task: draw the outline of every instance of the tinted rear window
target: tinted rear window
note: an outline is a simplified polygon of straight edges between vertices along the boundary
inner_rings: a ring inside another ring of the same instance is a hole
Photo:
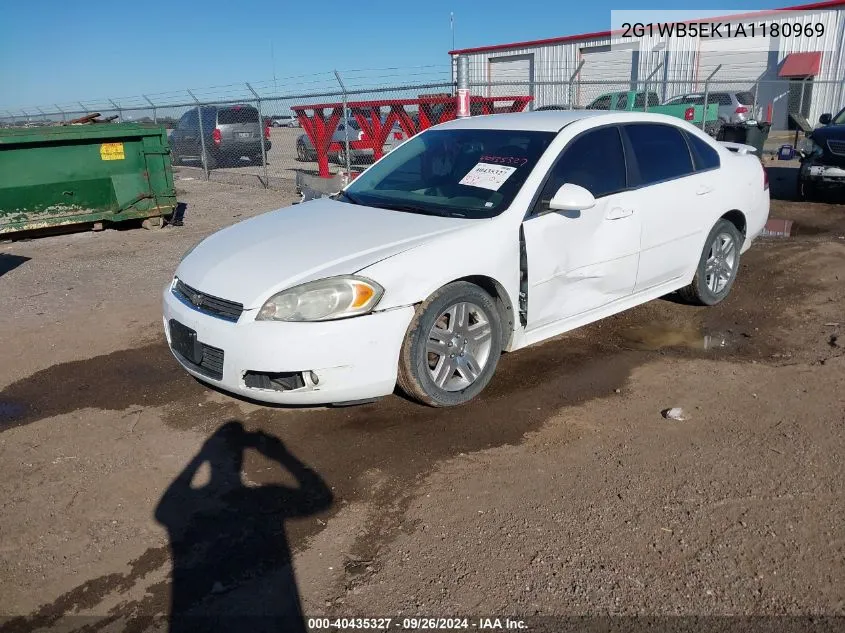
[[[681,177],[693,173],[693,167],[689,149],[681,131],[673,126],[660,124],[626,124],[625,129],[630,141],[640,174],[640,184],[645,185]]]
[[[218,112],[218,124],[256,123],[258,122],[259,117],[257,109],[247,106],[236,108],[236,107],[220,109]]]
[[[753,105],[754,101],[754,97],[753,93],[749,92],[740,92],[736,93],[736,97],[739,103],[743,105]]]
[[[720,165],[720,160],[718,152],[703,140],[692,134],[684,132],[686,137],[692,154],[696,170],[699,171],[718,168]]]
[[[644,106],[645,102],[645,97],[644,93],[638,93],[636,96],[634,106],[636,108],[640,108]],[[651,91],[648,95],[648,106],[654,106],[659,105],[659,99],[656,93],[651,93]]]

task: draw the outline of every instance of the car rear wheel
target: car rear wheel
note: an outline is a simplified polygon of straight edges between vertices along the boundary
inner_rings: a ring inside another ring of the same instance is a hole
[[[205,158],[205,168],[210,171],[215,169],[219,166],[219,162],[217,158],[209,152],[207,152]],[[202,166],[202,157],[200,157],[200,166]]]
[[[347,163],[347,153],[345,148],[342,144],[337,156],[337,163],[342,166],[345,166]]]
[[[736,278],[739,266],[743,237],[735,225],[721,218],[712,229],[705,243],[694,278],[690,285],[680,290],[679,294],[684,301],[696,305],[714,305],[725,299],[729,293]]]
[[[495,371],[502,348],[502,331],[498,312],[494,299],[478,286],[467,282],[456,282],[438,290],[418,308],[407,334],[400,353],[398,385],[408,396],[425,404],[436,407],[456,406],[468,402],[485,388]]]
[[[308,158],[307,156],[306,149],[303,143],[297,143],[297,160],[301,162],[307,162]]]

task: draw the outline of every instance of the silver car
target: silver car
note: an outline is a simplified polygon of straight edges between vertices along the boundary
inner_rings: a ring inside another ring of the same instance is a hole
[[[360,127],[356,120],[351,119],[340,122],[332,137],[332,146],[329,150],[329,159],[342,165],[346,163],[346,143],[347,137],[350,144],[349,157],[351,163],[372,162],[374,154],[372,146],[366,134]],[[296,141],[297,158],[300,162],[317,161],[317,156],[316,150],[308,134],[301,134]],[[388,153],[394,147],[405,140],[406,136],[400,125],[396,123],[391,130],[386,139],[383,148],[384,153]]]
[[[259,122],[259,111],[251,105],[233,105],[231,106],[202,106],[202,135],[200,131],[200,108],[193,108],[184,114],[169,137],[173,164],[189,163],[196,165],[202,165],[203,145],[204,140],[206,160],[208,169],[214,169],[221,166],[239,164],[245,160],[255,163],[262,163],[262,141],[265,152],[270,151],[269,126],[262,126]]]
[[[714,91],[707,94],[707,104],[718,103],[718,113],[719,121],[726,123],[743,123],[749,120],[759,120],[761,116],[761,106],[754,107],[754,94],[749,91]],[[703,105],[705,94],[700,92],[680,95],[667,100],[664,104],[683,103],[689,103],[693,105]]]

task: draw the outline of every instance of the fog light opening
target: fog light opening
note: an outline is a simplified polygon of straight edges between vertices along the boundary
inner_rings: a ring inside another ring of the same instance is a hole
[[[303,372],[303,378],[305,383],[310,386],[317,386],[319,383],[319,376],[313,371],[309,371],[307,372]]]
[[[299,389],[305,386],[306,382],[301,374],[297,372],[288,372],[274,373],[251,371],[247,371],[244,375],[244,383],[249,388],[253,388],[280,391],[289,391]]]

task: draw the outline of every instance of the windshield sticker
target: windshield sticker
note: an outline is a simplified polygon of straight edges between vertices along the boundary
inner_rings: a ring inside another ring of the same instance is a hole
[[[503,165],[508,165],[518,167],[525,165],[528,161],[528,159],[523,157],[499,156],[484,155],[480,157],[479,161],[489,163]]]
[[[479,162],[459,181],[459,184],[469,186],[481,188],[493,191],[498,191],[508,178],[516,171],[516,167]]]

